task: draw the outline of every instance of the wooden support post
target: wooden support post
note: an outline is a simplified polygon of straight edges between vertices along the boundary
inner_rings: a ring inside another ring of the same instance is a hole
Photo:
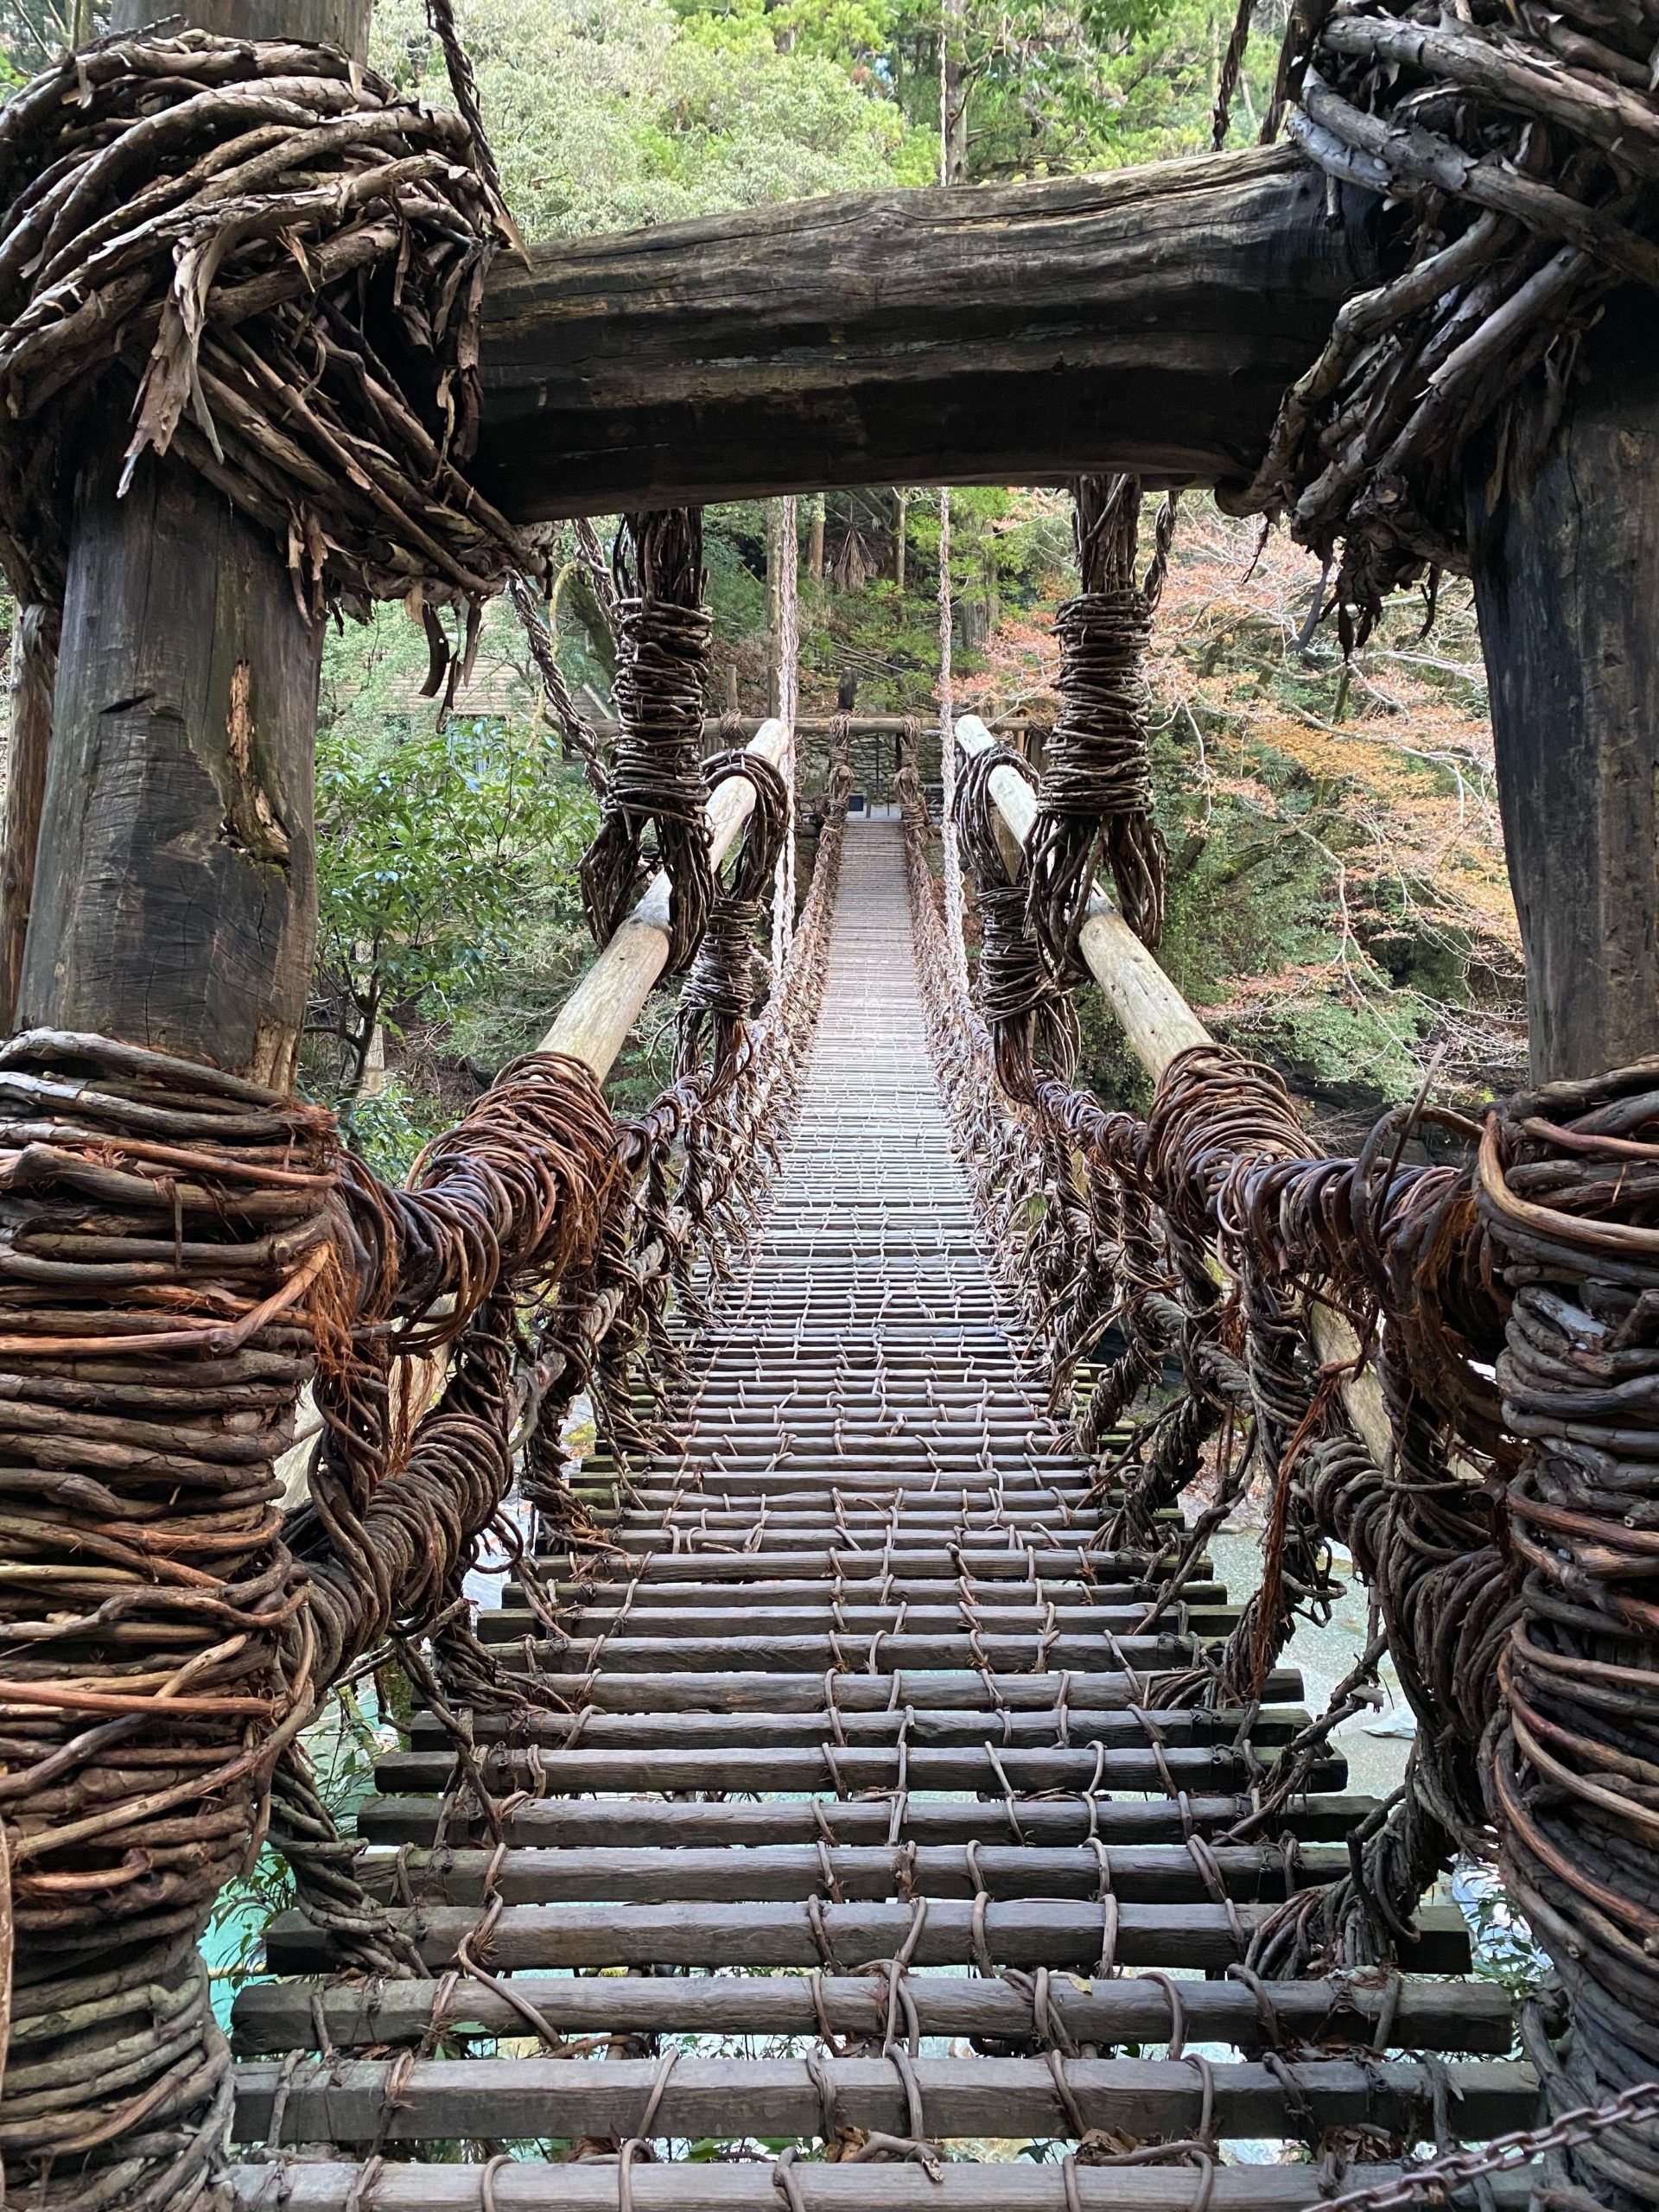
[[[1634,291],[1617,298],[1584,348],[1583,376],[1571,385],[1559,427],[1543,387],[1520,398],[1503,453],[1474,473],[1468,495],[1476,595],[1490,683],[1497,779],[1509,866],[1526,949],[1529,1054],[1533,1080],[1581,1077],[1659,1053],[1659,627],[1653,587],[1659,556],[1659,305]]]
[[[3,861],[0,861],[0,1016],[9,1029],[16,1011],[28,923],[33,895],[53,721],[60,621],[56,607],[37,603],[19,608],[12,644],[10,722],[5,805]]]
[[[102,1032],[283,1086],[292,1081],[315,934],[311,775],[321,630],[301,614],[280,550],[180,461],[144,456],[125,499],[116,497],[126,410],[113,400],[77,486],[51,748],[17,1013],[18,1025]],[[182,25],[243,36],[328,39],[360,58],[366,49],[370,0],[185,0]],[[144,0],[122,0],[113,27],[132,29],[152,16]]]
[[[76,505],[45,804],[17,1012],[19,1026],[100,1032],[283,1087],[290,1084],[310,976],[315,931],[312,772],[321,628],[302,619],[277,550],[180,461],[145,458],[125,499],[115,496],[120,459],[112,410],[109,445],[86,465]]]

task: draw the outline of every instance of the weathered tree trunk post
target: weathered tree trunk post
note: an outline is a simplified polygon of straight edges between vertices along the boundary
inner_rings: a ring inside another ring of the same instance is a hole
[[[816,585],[823,582],[824,567],[826,514],[826,494],[820,491],[811,499],[808,568],[810,579]]]
[[[896,519],[894,538],[894,581],[900,594],[906,589],[906,570],[908,510],[910,495],[907,489],[900,488],[896,493]]]
[[[116,498],[125,413],[111,409],[102,449],[88,455],[76,497],[50,753],[16,1018],[17,1025],[100,1032],[285,1087],[291,1080],[309,979],[315,928],[312,772],[321,628],[302,616],[278,550],[180,461],[143,456],[126,498]],[[327,40],[365,55],[371,0],[186,0],[184,24],[238,36]],[[117,9],[118,29],[149,19],[143,0]]]
[[[940,25],[939,69],[940,79],[941,184],[950,187],[966,181],[968,163],[968,89],[965,67],[966,0],[944,0]]]
[[[56,608],[39,602],[19,608],[13,643],[3,859],[0,861],[0,1018],[9,1028],[16,1010],[30,903],[32,899],[53,721],[60,617]]]
[[[1659,1053],[1659,309],[1635,292],[1618,297],[1587,342],[1560,422],[1542,385],[1520,400],[1505,448],[1472,473],[1469,498],[1474,580],[1491,693],[1497,780],[1510,870],[1525,944],[1531,1075],[1535,1080],[1580,1077]]]

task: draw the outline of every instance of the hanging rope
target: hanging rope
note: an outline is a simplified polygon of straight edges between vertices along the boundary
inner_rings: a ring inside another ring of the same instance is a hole
[[[1038,943],[1055,976],[1082,981],[1087,972],[1077,949],[1098,863],[1103,857],[1111,868],[1124,918],[1145,944],[1155,947],[1162,932],[1166,848],[1154,817],[1147,721],[1150,700],[1141,665],[1153,615],[1163,585],[1174,519],[1174,494],[1166,496],[1158,514],[1153,556],[1143,580],[1135,581],[1141,495],[1137,479],[1080,478],[1074,487],[1074,532],[1082,588],[1055,618],[1063,652],[1058,685],[1062,704],[1045,758],[1029,868],[1030,910]]]
[[[1030,925],[1025,866],[1010,872],[996,833],[997,817],[988,785],[997,770],[1008,769],[1034,788],[1037,776],[1027,760],[999,744],[971,756],[961,769],[956,800],[964,857],[972,875],[982,937],[974,981],[975,999],[992,1039],[998,1081],[1006,1095],[1019,1103],[1033,1099],[1039,1069],[1069,1084],[1077,1066],[1081,1041],[1072,995],[1058,984],[1045,965]]]
[[[966,962],[963,874],[957,823],[957,749],[954,732],[953,679],[953,623],[951,587],[950,499],[949,489],[941,489],[938,592],[942,803],[939,832],[942,849],[947,956],[961,985],[966,988]]]
[[[666,870],[671,886],[669,973],[688,966],[708,920],[715,892],[706,817],[708,790],[700,751],[713,620],[703,599],[702,518],[699,510],[671,509],[626,516],[613,554],[618,606],[619,664],[614,692],[621,730],[608,771],[599,830],[581,863],[581,882],[588,923],[597,944],[607,943],[657,868]]]
[[[761,756],[744,749],[718,754],[707,764],[710,792],[734,777],[749,782],[754,803],[728,876],[718,887],[705,932],[681,992],[677,1016],[677,1076],[689,1076],[702,1064],[705,1043],[716,1082],[728,1075],[747,1024],[766,996],[766,980],[757,974],[758,943],[766,893],[779,880],[789,818],[789,787],[783,774]]]

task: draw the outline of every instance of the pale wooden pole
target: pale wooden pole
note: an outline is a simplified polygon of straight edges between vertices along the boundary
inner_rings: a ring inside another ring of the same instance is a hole
[[[1078,947],[1092,976],[1108,999],[1137,1058],[1156,1081],[1183,1051],[1214,1041],[1171,980],[1128,925],[1104,889],[1096,882],[1087,908]],[[1386,1465],[1392,1452],[1392,1435],[1380,1386],[1370,1369],[1345,1375],[1341,1389],[1349,1418],[1378,1465]],[[1007,825],[1023,849],[1035,822],[1036,804],[1031,787],[1015,769],[1005,766],[991,772],[990,796]],[[1310,1333],[1320,1360],[1329,1367],[1352,1369],[1361,1349],[1349,1324],[1317,1302],[1306,1309]],[[982,720],[969,714],[956,721],[956,741],[969,756],[985,752],[997,742]]]
[[[602,1082],[652,988],[667,965],[670,880],[660,871],[570,995],[539,1049],[566,1053],[584,1061]],[[719,787],[708,808],[711,850],[716,867],[728,855],[753,809],[753,794],[747,781],[734,777]],[[790,733],[785,721],[775,718],[766,722],[747,749],[781,768],[786,757]]]

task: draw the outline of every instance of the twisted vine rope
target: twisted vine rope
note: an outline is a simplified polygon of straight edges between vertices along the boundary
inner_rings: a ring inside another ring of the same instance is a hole
[[[333,1907],[351,1907],[292,1745],[328,1682],[390,1631],[415,1624],[451,1595],[510,1479],[506,1412],[518,1300],[547,1287],[592,1245],[616,1198],[614,1131],[588,1070],[556,1056],[524,1064],[425,1157],[409,1191],[391,1191],[339,1150],[330,1116],[254,1084],[104,1039],[32,1032],[0,1048],[0,1173],[10,1230],[0,1267],[0,1358],[15,1465],[0,1489],[0,1707],[5,1711],[0,1831],[12,1890],[11,2027],[0,2138],[9,2179],[51,2211],[222,2195],[229,2063],[194,1944],[214,1895],[264,1841],[274,1787]],[[313,1376],[327,1430],[305,1510],[284,1522],[274,1463],[291,1440],[297,1391]],[[407,1366],[448,1352],[452,1376],[434,1411],[405,1439]]]
[[[766,902],[775,890],[779,862],[790,827],[789,786],[781,773],[760,754],[734,749],[711,758],[706,770],[711,792],[733,778],[747,781],[754,801],[727,880],[719,885],[702,939],[681,993],[677,1014],[677,1076],[689,1076],[699,1065],[706,1040],[717,1080],[727,1075],[762,992],[757,977],[758,938]]]
[[[1028,1103],[1034,1094],[1038,1067],[1069,1083],[1077,1068],[1080,1043],[1074,1000],[1056,981],[1044,962],[1029,925],[1027,872],[1023,863],[1011,874],[996,833],[995,810],[988,792],[989,778],[1000,768],[1010,769],[1033,788],[1038,779],[1028,763],[1007,747],[997,744],[969,758],[959,769],[956,794],[963,855],[973,879],[976,906],[981,924],[981,947],[974,980],[974,1000],[993,1042],[997,1080],[1007,1097]]]
[[[1060,708],[1046,753],[1027,872],[1029,910],[1041,956],[1055,977],[1074,983],[1087,976],[1077,946],[1101,860],[1110,867],[1124,918],[1146,944],[1155,946],[1162,935],[1166,848],[1154,817],[1147,721],[1150,701],[1142,670],[1144,651],[1165,575],[1174,514],[1173,494],[1160,511],[1154,554],[1143,580],[1135,579],[1141,499],[1139,480],[1126,477],[1086,477],[1074,485],[1074,532],[1082,588],[1056,614],[1061,646]]]
[[[1448,10],[1423,0],[1300,0],[1292,11],[1265,137],[1282,120],[1291,137],[1332,181],[1382,194],[1407,214],[1395,275],[1344,305],[1321,357],[1286,396],[1265,461],[1247,491],[1224,502],[1236,512],[1286,512],[1294,536],[1332,564],[1345,645],[1363,642],[1388,593],[1424,573],[1465,568],[1465,482],[1471,440],[1541,373],[1556,414],[1573,374],[1578,341],[1618,283],[1659,284],[1654,185],[1659,178],[1659,113],[1651,78],[1654,27],[1642,9],[1484,0]]]
[[[715,888],[705,817],[708,787],[700,752],[712,618],[702,601],[702,539],[701,511],[674,508],[626,517],[614,556],[618,610],[619,664],[614,690],[621,731],[606,778],[600,827],[580,867],[584,903],[596,942],[608,941],[658,866],[671,880],[669,973],[689,965],[713,907]]]

